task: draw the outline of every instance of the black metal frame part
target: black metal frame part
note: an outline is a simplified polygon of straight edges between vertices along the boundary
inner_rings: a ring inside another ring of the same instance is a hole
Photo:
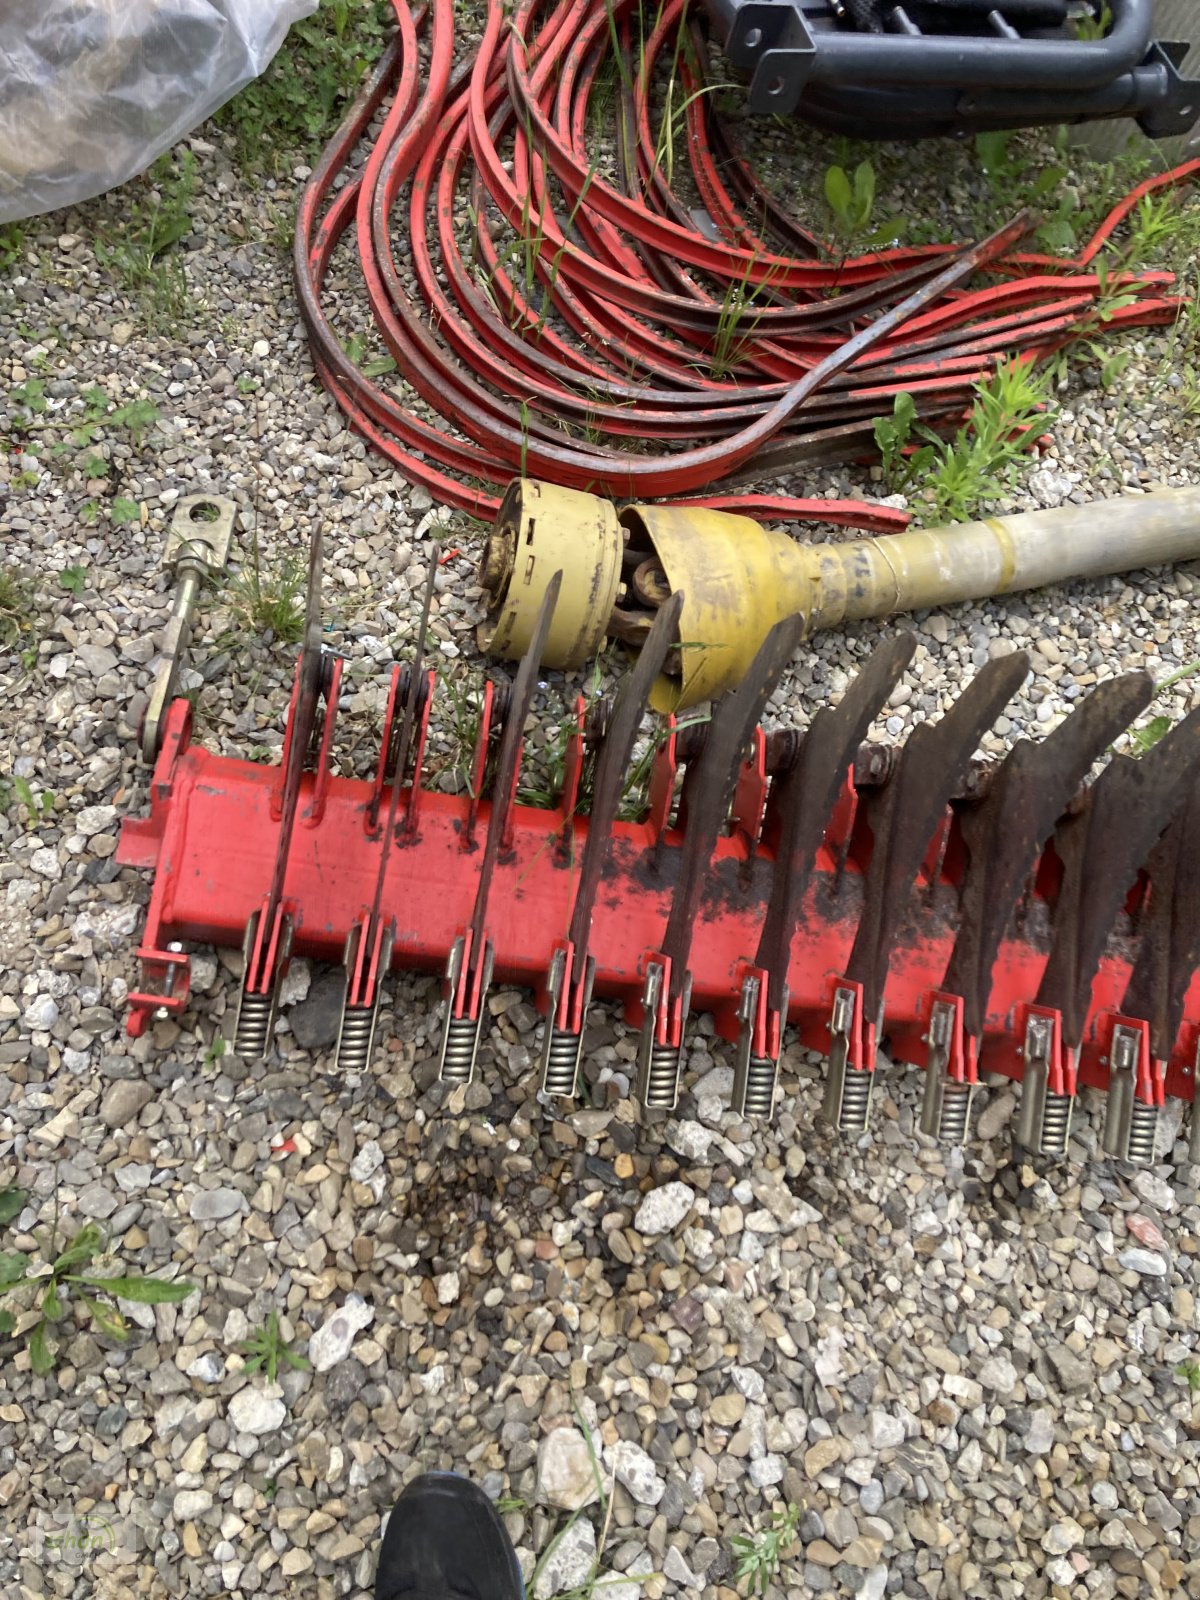
[[[1187,133],[1200,115],[1200,83],[1180,75],[1188,44],[1154,39],[1154,0],[1109,0],[1110,24],[1101,38],[1079,38],[1075,31],[1083,0],[785,0],[705,0],[717,39],[734,69],[748,78],[748,109],[760,113],[796,113],[820,127],[862,137],[914,137],[1131,116],[1151,138]]]

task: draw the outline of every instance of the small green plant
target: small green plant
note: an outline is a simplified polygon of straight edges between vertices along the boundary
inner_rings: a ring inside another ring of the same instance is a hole
[[[141,513],[140,507],[137,502],[123,496],[119,496],[110,501],[109,512],[112,521],[121,526],[129,525],[140,521]]]
[[[19,223],[8,223],[0,227],[0,273],[9,273],[21,259],[25,238],[23,225]]]
[[[32,583],[27,575],[10,567],[0,566],[0,649],[9,650],[19,646],[24,636],[32,634],[35,609],[35,597]]]
[[[876,420],[876,437],[892,487],[920,492],[930,502],[935,521],[963,521],[977,514],[981,502],[997,498],[1011,482],[1018,463],[1026,459],[1029,429],[1046,427],[1051,419],[1047,411],[1048,377],[1034,374],[1026,362],[1014,360],[999,364],[992,378],[976,385],[976,394],[967,419],[949,440],[916,421],[916,408],[910,397],[897,396],[891,417]]]
[[[495,1508],[499,1514],[504,1515],[515,1512],[523,1512],[529,1504],[525,1498],[518,1496],[502,1496],[494,1502]]]
[[[10,420],[13,433],[18,437],[28,434],[38,425],[36,419],[46,412],[48,403],[45,393],[45,381],[39,378],[30,378],[9,390],[9,400],[17,410]]]
[[[1131,752],[1140,757],[1155,747],[1170,730],[1174,722],[1169,716],[1158,714],[1142,726],[1128,730]],[[1195,661],[1175,670],[1154,686],[1156,697],[1176,684],[1200,672],[1200,661]]]
[[[742,275],[728,282],[719,311],[709,355],[709,375],[719,383],[730,377],[749,349],[765,308],[762,301],[769,294],[770,278],[756,284],[749,280],[753,264],[748,264]]]
[[[1082,41],[1090,41],[1099,39],[1107,35],[1111,28],[1113,19],[1112,12],[1107,0],[1088,0],[1088,8],[1086,12],[1075,15],[1072,19],[1072,28],[1076,38]]]
[[[150,193],[144,198],[131,198],[119,222],[97,234],[95,249],[98,262],[129,293],[139,298],[147,324],[154,329],[171,329],[185,321],[188,301],[187,283],[181,258],[171,250],[191,229],[189,210],[197,184],[196,159],[185,146],[176,152],[167,152],[152,165],[149,175]]]
[[[278,1313],[273,1310],[268,1314],[267,1323],[248,1339],[240,1342],[236,1348],[247,1357],[244,1369],[248,1374],[262,1369],[271,1383],[276,1382],[281,1363],[294,1370],[310,1370],[310,1363],[307,1357],[291,1349],[280,1331]]]
[[[269,1504],[273,1504],[276,1498],[278,1491],[278,1483],[276,1477],[270,1477],[264,1481],[262,1491],[263,1497]]]
[[[874,424],[874,438],[880,453],[884,475],[890,484],[899,482],[904,474],[904,452],[912,437],[917,418],[916,406],[911,394],[903,390],[895,396],[892,415],[876,418]]]
[[[214,1065],[226,1054],[227,1044],[223,1035],[216,1034],[206,1049],[204,1058],[205,1064],[210,1066]]]
[[[59,1245],[57,1216],[53,1225],[38,1235],[40,1257],[17,1249],[0,1252],[0,1298],[13,1303],[0,1308],[0,1336],[17,1334],[25,1339],[33,1372],[44,1377],[55,1366],[59,1344],[58,1328],[74,1313],[76,1321],[90,1321],[100,1333],[122,1344],[128,1338],[128,1327],[118,1305],[120,1301],[148,1304],[180,1303],[195,1286],[185,1279],[167,1280],[154,1275],[114,1274],[100,1270],[112,1261],[108,1240],[99,1226],[88,1222]],[[14,1201],[12,1190],[7,1190],[7,1205],[16,1216],[25,1197]]]
[[[48,790],[36,795],[27,778],[14,774],[0,782],[0,812],[8,816],[15,802],[25,807],[28,827],[34,827],[42,820],[52,814],[55,808],[55,798]]]
[[[1200,1360],[1188,1359],[1175,1368],[1175,1373],[1186,1380],[1190,1394],[1200,1393]]]
[[[872,161],[866,159],[859,162],[851,174],[843,165],[832,165],[826,170],[824,180],[824,195],[833,219],[835,233],[842,248],[874,249],[895,243],[907,226],[904,218],[891,218],[872,227],[876,195],[876,173]]]
[[[85,525],[92,526],[98,521],[100,510],[100,502],[93,498],[84,503],[80,511],[80,519]]]
[[[747,1584],[749,1593],[764,1594],[779,1570],[782,1559],[795,1542],[802,1509],[793,1503],[771,1512],[766,1526],[757,1533],[733,1535],[730,1542],[734,1558],[734,1576],[737,1584]]]
[[[305,597],[307,566],[298,556],[289,553],[271,565],[263,564],[256,535],[252,540],[249,565],[228,585],[228,601],[235,618],[259,633],[269,633],[274,639],[287,644],[297,644],[303,636],[305,621]]]
[[[147,428],[159,418],[158,409],[153,403],[145,399],[138,399],[115,409],[107,419],[109,426],[122,427],[128,431],[135,448],[140,448]]]
[[[58,575],[60,587],[77,596],[82,594],[86,585],[86,568],[79,566],[72,566],[61,570]]]
[[[267,71],[238,94],[216,115],[217,124],[233,136],[235,159],[247,176],[273,175],[316,153],[337,117],[340,107],[352,96],[364,71],[378,56],[394,28],[394,12],[387,0],[325,0],[313,16],[295,22]]]

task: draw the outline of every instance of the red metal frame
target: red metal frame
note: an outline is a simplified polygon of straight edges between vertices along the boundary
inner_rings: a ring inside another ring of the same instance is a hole
[[[184,940],[239,947],[250,919],[261,908],[279,836],[279,769],[215,755],[191,743],[191,707],[176,700],[167,716],[164,744],[150,784],[150,816],[124,822],[118,853],[120,863],[156,871],[141,950],[143,984],[129,998],[128,1031],[138,1035],[156,1012],[179,1014],[190,1001]],[[429,791],[415,777],[402,796],[401,819],[388,860],[382,915],[396,930],[390,965],[444,975],[450,950],[471,923],[479,855],[492,810],[488,799]],[[496,979],[532,988],[543,1012],[549,1004],[546,982],[556,951],[568,957],[559,1015],[569,1026],[578,989],[565,943],[587,817],[576,813],[578,751],[568,761],[568,792],[554,810],[516,805],[489,899],[487,935],[494,948]],[[302,778],[295,847],[288,864],[285,905],[295,953],[341,963],[351,930],[372,901],[382,847],[381,830],[371,822],[378,783],[334,776],[328,767],[332,704],[315,767]],[[677,761],[673,734],[657,753],[646,820],[615,825],[610,865],[595,906],[588,943],[596,996],[622,999],[631,1022],[640,1025],[647,959],[658,960],[686,823],[671,820]],[[771,792],[762,779],[760,741],[740,781],[738,820],[715,849],[690,957],[691,1009],[714,1012],[720,1036],[737,1039],[742,985],[752,966],[774,866]],[[828,1049],[831,999],[855,935],[870,839],[850,784],[831,819],[790,956],[787,1018],[811,1048]],[[913,890],[906,931],[892,953],[883,1028],[892,1056],[925,1065],[930,999],[951,999],[940,991],[954,933],[961,851],[952,807]],[[1001,944],[980,1051],[950,1070],[972,1082],[982,1071],[1022,1077],[1021,1044],[1046,957],[1035,945],[1011,936]],[[1115,948],[1101,960],[1077,1073],[1082,1084],[1107,1086],[1107,1043],[1130,975],[1130,958]],[[1200,972],[1187,991],[1185,1018],[1161,1084],[1166,1093],[1191,1100],[1200,1034]],[[1049,849],[1032,877],[1034,898],[1052,902],[1060,873]],[[874,1027],[858,1009],[851,1065],[870,1067]],[[779,1020],[764,1012],[755,1022],[755,1047],[777,1054]],[[676,1043],[684,1021],[662,1006],[655,1030],[658,1043]],[[1072,1064],[1060,1059],[1051,1088],[1073,1093]],[[473,765],[478,780],[486,751],[486,717]],[[426,727],[434,698],[432,674],[421,722]]]

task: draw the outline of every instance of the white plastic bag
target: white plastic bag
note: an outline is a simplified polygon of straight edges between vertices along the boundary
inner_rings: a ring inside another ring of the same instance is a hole
[[[209,116],[268,65],[292,23],[316,10],[318,0],[0,0],[0,224],[79,202],[126,181]]]

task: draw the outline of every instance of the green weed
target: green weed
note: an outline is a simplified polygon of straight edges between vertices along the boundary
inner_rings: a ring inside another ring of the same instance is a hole
[[[156,1275],[114,1274],[101,1270],[113,1262],[109,1243],[99,1226],[88,1222],[59,1244],[57,1216],[52,1227],[38,1234],[39,1256],[20,1250],[0,1251],[0,1297],[11,1303],[0,1309],[0,1335],[24,1337],[33,1372],[42,1377],[54,1369],[59,1347],[58,1327],[74,1314],[74,1321],[90,1321],[101,1334],[123,1344],[129,1332],[118,1302],[149,1304],[180,1303],[195,1287],[189,1280],[165,1280]],[[11,1217],[17,1215],[26,1196],[12,1189],[5,1191],[5,1206]]]
[[[874,430],[891,487],[921,493],[930,504],[935,521],[963,521],[977,515],[982,502],[997,499],[1012,482],[1017,465],[1028,458],[1028,430],[1036,427],[1040,433],[1052,420],[1047,410],[1048,376],[1034,374],[1027,364],[1016,359],[1000,364],[991,379],[978,384],[969,417],[949,440],[916,421],[916,408],[909,395],[897,395],[890,418],[877,419]]]
[[[802,1508],[793,1504],[771,1511],[766,1527],[756,1533],[734,1535],[730,1541],[734,1559],[734,1574],[737,1584],[748,1584],[750,1593],[764,1594],[778,1572],[783,1558],[796,1540]]]
[[[0,273],[7,273],[13,269],[21,259],[25,241],[24,227],[22,223],[14,222],[0,226]]]
[[[343,106],[353,95],[365,70],[379,56],[394,26],[394,12],[387,0],[324,0],[314,15],[295,22],[267,71],[238,94],[216,114],[216,124],[232,136],[235,160],[247,176],[273,175],[318,152]]]
[[[1105,36],[1111,29],[1113,18],[1111,9],[1106,0],[1088,0],[1087,12],[1072,17],[1072,27],[1075,37],[1082,41],[1096,40]]]
[[[1143,726],[1130,729],[1128,735],[1132,752],[1138,756],[1143,755],[1156,746],[1174,725],[1171,717],[1159,713]],[[1200,660],[1176,669],[1155,685],[1155,698],[1178,683],[1200,672]]]
[[[11,567],[0,567],[0,649],[9,650],[19,647],[25,635],[33,633],[33,620],[36,612],[34,588],[31,579],[25,574]]]
[[[86,586],[86,568],[81,566],[73,566],[60,570],[58,577],[60,585],[64,590],[77,596],[82,594]]]
[[[128,497],[118,496],[109,503],[109,513],[113,522],[120,526],[130,525],[140,521],[141,512],[139,504]]]
[[[155,331],[170,331],[185,323],[188,306],[188,288],[182,258],[171,250],[191,229],[189,210],[197,182],[195,157],[185,147],[162,155],[150,169],[149,179],[152,187],[146,198],[131,198],[120,221],[98,233],[95,245],[97,260],[129,294],[137,298],[148,326]]]
[[[843,250],[881,248],[895,243],[907,227],[906,219],[897,217],[872,226],[876,195],[876,175],[873,163],[868,158],[857,163],[851,175],[842,165],[831,165],[826,171],[824,181],[824,196],[833,220],[835,236]]]
[[[26,814],[26,827],[33,827],[52,815],[55,809],[55,796],[46,790],[36,795],[27,779],[14,773],[12,776],[0,781],[0,813],[9,816],[15,803],[24,807]]]
[[[1200,1360],[1188,1359],[1175,1368],[1175,1373],[1186,1380],[1190,1394],[1200,1393]]]
[[[294,1370],[310,1370],[310,1363],[307,1357],[289,1348],[288,1342],[280,1331],[278,1314],[273,1309],[268,1315],[267,1322],[248,1339],[239,1343],[237,1349],[247,1357],[244,1369],[248,1374],[262,1369],[271,1384],[276,1381],[281,1363]]]
[[[229,606],[236,619],[260,634],[270,634],[272,638],[286,644],[298,644],[304,634],[307,573],[307,564],[296,554],[286,554],[276,562],[267,566],[262,560],[256,534],[251,541],[249,564],[228,585],[227,595]]]

